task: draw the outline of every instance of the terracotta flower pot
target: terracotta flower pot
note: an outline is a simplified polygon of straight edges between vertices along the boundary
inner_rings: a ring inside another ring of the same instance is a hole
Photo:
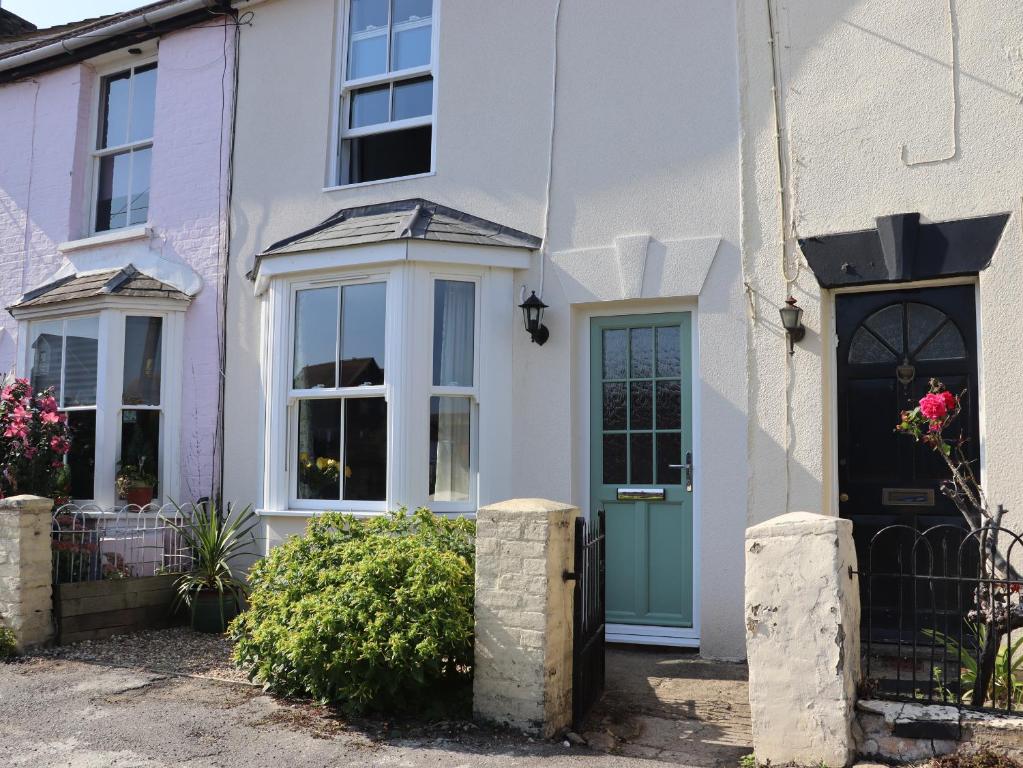
[[[154,499],[153,486],[139,486],[130,488],[125,492],[125,498],[128,504],[134,504],[143,507]]]

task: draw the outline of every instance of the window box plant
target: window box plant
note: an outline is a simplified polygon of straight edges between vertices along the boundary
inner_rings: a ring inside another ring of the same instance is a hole
[[[252,532],[259,523],[251,504],[237,512],[228,507],[225,515],[213,501],[205,503],[193,503],[188,510],[178,507],[179,517],[187,522],[166,521],[181,535],[182,544],[191,554],[191,568],[174,582],[177,593],[175,609],[182,603],[190,609],[192,629],[200,632],[223,633],[228,624],[238,613],[247,590],[245,581],[234,574],[233,563],[238,557],[254,554],[255,537]]]
[[[115,486],[119,497],[124,499],[127,503],[143,507],[153,501],[155,494],[155,488],[158,480],[155,473],[146,469],[146,457],[140,457],[137,463],[123,463],[119,465]]]

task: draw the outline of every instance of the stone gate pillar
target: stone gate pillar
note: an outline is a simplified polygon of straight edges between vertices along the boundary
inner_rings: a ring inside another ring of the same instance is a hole
[[[51,500],[37,496],[21,495],[0,500],[0,623],[13,631],[20,650],[46,643],[53,638],[52,604]]]
[[[523,731],[548,737],[571,725],[572,711],[573,612],[573,584],[562,579],[565,570],[572,570],[574,525],[579,510],[569,505],[540,499],[515,499],[480,509],[477,518],[476,557],[474,715],[483,720],[502,723]]]
[[[745,608],[750,699],[755,756],[758,764],[826,765],[835,768],[851,764],[855,755],[853,732],[857,687],[860,676],[860,604],[857,578],[849,573],[857,567],[850,520],[799,511],[780,516],[746,530],[746,579]]]

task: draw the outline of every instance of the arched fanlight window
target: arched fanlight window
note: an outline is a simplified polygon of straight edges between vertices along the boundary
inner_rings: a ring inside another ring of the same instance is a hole
[[[967,355],[966,348],[961,332],[948,315],[932,306],[914,302],[900,302],[883,308],[869,316],[854,333],[847,358],[850,364],[870,364],[964,359]]]

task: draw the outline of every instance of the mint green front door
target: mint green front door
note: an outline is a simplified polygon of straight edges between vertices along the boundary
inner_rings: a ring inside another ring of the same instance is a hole
[[[684,628],[693,626],[693,500],[691,478],[692,426],[691,313],[668,313],[591,319],[590,423],[591,429],[591,508],[606,510],[606,619],[608,623]]]

